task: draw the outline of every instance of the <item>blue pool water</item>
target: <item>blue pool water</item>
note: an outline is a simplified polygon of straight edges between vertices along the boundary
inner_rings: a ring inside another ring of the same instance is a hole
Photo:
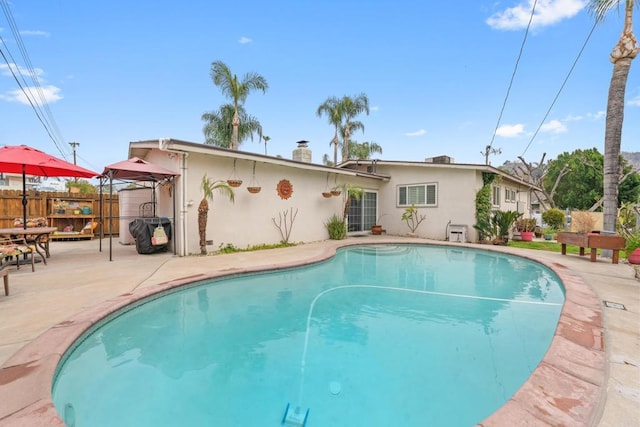
[[[333,259],[307,267],[228,278],[172,292],[110,317],[91,331],[66,354],[53,383],[54,406],[70,426],[280,426],[288,404],[309,413],[306,426],[472,426],[498,409],[526,380],[546,352],[554,333],[565,296],[558,278],[544,266],[519,258],[485,251],[435,246],[358,246],[340,250]],[[287,418],[295,426],[295,416]]]

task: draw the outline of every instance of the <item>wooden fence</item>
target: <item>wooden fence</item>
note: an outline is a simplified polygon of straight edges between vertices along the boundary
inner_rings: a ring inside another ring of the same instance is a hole
[[[36,218],[43,217],[48,219],[48,223],[51,224],[50,215],[53,214],[55,199],[79,202],[86,206],[90,203],[95,220],[99,223],[97,228],[94,233],[99,236],[101,230],[102,224],[100,224],[100,194],[96,193],[90,194],[86,194],[63,192],[43,192],[31,190],[27,192],[27,218]],[[21,190],[0,190],[0,228],[9,228],[14,226],[15,219],[19,218],[23,218],[23,205],[22,207],[23,194]],[[112,211],[114,219],[112,226],[113,235],[119,235],[119,204],[118,195],[114,193],[113,198]],[[105,222],[104,233],[107,236],[109,228],[107,222],[109,215],[110,199],[108,194],[103,194],[102,205],[102,216]]]

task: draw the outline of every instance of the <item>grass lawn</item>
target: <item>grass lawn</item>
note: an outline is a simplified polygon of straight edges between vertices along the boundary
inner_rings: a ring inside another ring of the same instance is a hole
[[[529,242],[521,241],[515,241],[511,240],[507,243],[509,247],[526,248],[526,249],[543,250],[560,253],[561,251],[561,244],[554,241],[533,241]],[[567,250],[565,251],[569,254],[579,254],[579,247],[574,245],[567,245]],[[623,250],[619,250],[619,259],[626,259],[626,252]],[[585,249],[585,253],[588,255],[590,253],[590,249]],[[598,248],[598,254],[601,255],[601,250]]]

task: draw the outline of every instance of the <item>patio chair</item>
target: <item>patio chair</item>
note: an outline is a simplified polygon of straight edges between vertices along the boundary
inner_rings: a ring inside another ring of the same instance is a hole
[[[20,256],[22,255],[25,260],[30,259],[32,268],[32,272],[35,271],[35,256],[36,250],[34,245],[29,243],[23,238],[12,238],[4,236],[6,237],[0,237],[0,262],[6,262],[10,259],[15,259],[15,264],[18,270],[20,267]]]
[[[4,282],[4,287],[5,295],[8,296],[9,294],[9,280],[8,269],[6,268],[6,264],[2,264],[2,262],[0,259],[0,277],[2,277]]]

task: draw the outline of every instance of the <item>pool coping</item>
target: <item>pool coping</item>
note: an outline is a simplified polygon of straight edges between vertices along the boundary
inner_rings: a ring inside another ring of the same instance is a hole
[[[565,300],[557,327],[549,349],[530,377],[521,387],[500,409],[478,424],[482,426],[528,425],[596,425],[603,410],[608,365],[606,359],[602,306],[594,290],[577,275],[560,263],[538,259],[533,255],[513,254],[498,248],[478,244],[461,246],[477,250],[496,251],[531,260],[545,266],[558,275],[565,289]],[[0,410],[0,426],[65,426],[52,403],[51,387],[57,366],[66,351],[85,332],[108,315],[137,301],[181,287],[209,279],[268,270],[276,270],[312,264],[331,258],[339,248],[358,245],[371,245],[371,242],[344,241],[320,250],[318,254],[302,261],[283,262],[275,264],[227,269],[208,274],[197,274],[163,282],[110,298],[55,325],[11,356],[0,368],[0,400],[3,404]],[[405,244],[455,246],[446,242],[419,242]],[[392,243],[381,241],[375,244]]]

